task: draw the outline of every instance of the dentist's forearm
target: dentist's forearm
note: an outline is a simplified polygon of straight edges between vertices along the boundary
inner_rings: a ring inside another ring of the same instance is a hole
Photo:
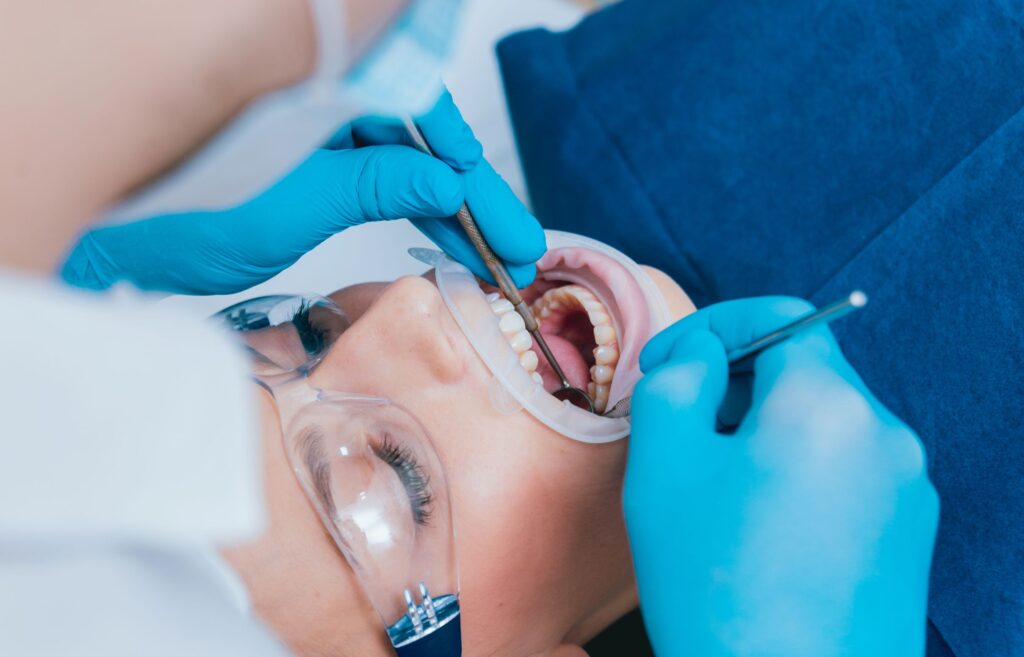
[[[55,0],[0,0],[0,78],[5,84],[0,103],[0,266],[50,271],[79,230],[107,206],[185,156],[255,96],[301,79],[313,69],[317,47],[307,0]]]

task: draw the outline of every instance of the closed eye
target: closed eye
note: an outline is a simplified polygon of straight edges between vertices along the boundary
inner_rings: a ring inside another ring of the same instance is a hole
[[[301,305],[293,317],[292,321],[307,356],[315,356],[320,354],[324,348],[328,337],[322,329],[314,325],[311,320],[310,313],[313,306],[309,300],[303,300]]]
[[[429,522],[432,513],[433,499],[431,492],[429,476],[415,458],[410,450],[397,444],[388,433],[385,433],[379,444],[372,448],[377,457],[392,467],[398,475],[405,489],[410,501],[414,520],[418,525],[426,526]]]
[[[371,445],[371,449],[375,457],[387,464],[395,472],[403,486],[408,498],[414,522],[420,526],[428,526],[433,510],[433,497],[430,486],[430,478],[409,449],[401,446],[386,432],[379,442]],[[331,488],[331,473],[328,453],[324,445],[324,438],[319,427],[312,427],[305,430],[298,441],[299,452],[310,476],[314,491],[324,506],[329,517],[334,517],[336,509]]]
[[[324,449],[322,436],[318,428],[310,428],[305,430],[299,439],[298,444],[300,453],[310,475],[314,491],[326,510],[328,517],[334,517],[336,511],[331,490],[331,477],[327,454]]]

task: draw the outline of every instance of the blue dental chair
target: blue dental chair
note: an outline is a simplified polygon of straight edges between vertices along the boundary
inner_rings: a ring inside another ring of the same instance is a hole
[[[498,46],[508,98],[534,209],[544,225],[595,236],[678,279],[699,306],[731,298],[786,293],[824,304],[860,287],[873,297],[867,310],[833,326],[845,352],[877,396],[919,433],[928,451],[931,476],[942,498],[942,513],[930,587],[928,657],[1024,656],[1024,147],[1024,5],[1005,0],[920,3],[879,1],[625,0],[559,35],[538,29],[512,36]]]

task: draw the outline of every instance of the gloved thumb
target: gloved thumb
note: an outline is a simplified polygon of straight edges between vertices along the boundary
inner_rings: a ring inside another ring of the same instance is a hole
[[[632,425],[635,433],[639,422],[641,430],[650,417],[657,417],[660,422],[670,421],[673,426],[685,425],[696,428],[714,428],[716,412],[724,396],[728,382],[728,364],[724,345],[715,333],[702,329],[694,329],[677,336],[662,364],[643,377],[634,389],[632,405]]]
[[[728,365],[723,344],[717,336],[703,328],[677,335],[666,361],[643,377],[634,389],[632,405],[632,427],[624,491],[624,507],[631,537],[656,534],[660,519],[651,517],[664,502],[666,491],[678,490],[681,484],[705,480],[717,472],[726,450],[726,442],[715,430],[716,411],[723,399],[728,381]]]
[[[450,93],[445,89],[433,108],[426,114],[415,118],[415,122],[424,137],[439,159],[458,172],[466,172],[478,166],[483,160],[483,148],[462,116]],[[361,147],[387,144],[413,146],[413,142],[408,133],[406,124],[400,118],[381,116],[367,116],[355,120],[332,138],[326,147],[331,149]]]
[[[417,118],[416,122],[431,147],[440,158],[457,171],[465,172],[474,168],[483,160],[483,151],[480,143],[473,134],[472,130],[462,116],[449,91],[445,89],[433,109],[425,115]]]
[[[105,290],[112,286],[118,279],[118,270],[92,232],[87,232],[80,238],[66,258],[60,270],[60,276],[67,284],[84,289]]]
[[[465,201],[462,179],[449,167],[435,158],[401,146],[382,146],[348,151],[338,155],[352,159],[346,166],[353,170],[355,183],[354,188],[362,218],[368,221],[426,217],[442,217],[454,215]]]
[[[728,381],[728,366],[724,348],[719,338],[709,331],[697,329],[678,336],[667,362],[644,376],[634,389],[632,405],[632,429],[627,467],[626,502],[642,506],[647,492],[670,490],[682,479],[693,478],[702,479],[717,468],[723,441],[715,431],[716,411],[723,399]]]
[[[652,338],[643,349],[639,360],[641,369],[646,373],[665,361],[679,336],[699,328],[711,331],[720,338],[727,351],[745,346],[755,339],[779,328],[814,309],[807,301],[789,297],[762,297],[723,302],[702,309],[684,318]]]

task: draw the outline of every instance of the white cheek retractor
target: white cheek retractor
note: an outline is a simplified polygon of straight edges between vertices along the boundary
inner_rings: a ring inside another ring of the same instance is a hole
[[[489,391],[492,402],[501,412],[515,412],[524,409],[553,430],[577,441],[589,443],[604,443],[622,439],[630,434],[629,418],[609,418],[594,414],[553,397],[521,366],[519,358],[499,328],[499,322],[476,278],[467,268],[440,252],[428,249],[410,249],[410,255],[435,269],[437,285],[450,312],[465,335],[494,377]],[[632,275],[643,295],[648,335],[639,336],[644,342],[669,324],[669,314],[664,299],[654,283],[635,262],[617,250],[589,238],[557,231],[546,231],[549,250],[582,248],[597,252],[614,260]]]

